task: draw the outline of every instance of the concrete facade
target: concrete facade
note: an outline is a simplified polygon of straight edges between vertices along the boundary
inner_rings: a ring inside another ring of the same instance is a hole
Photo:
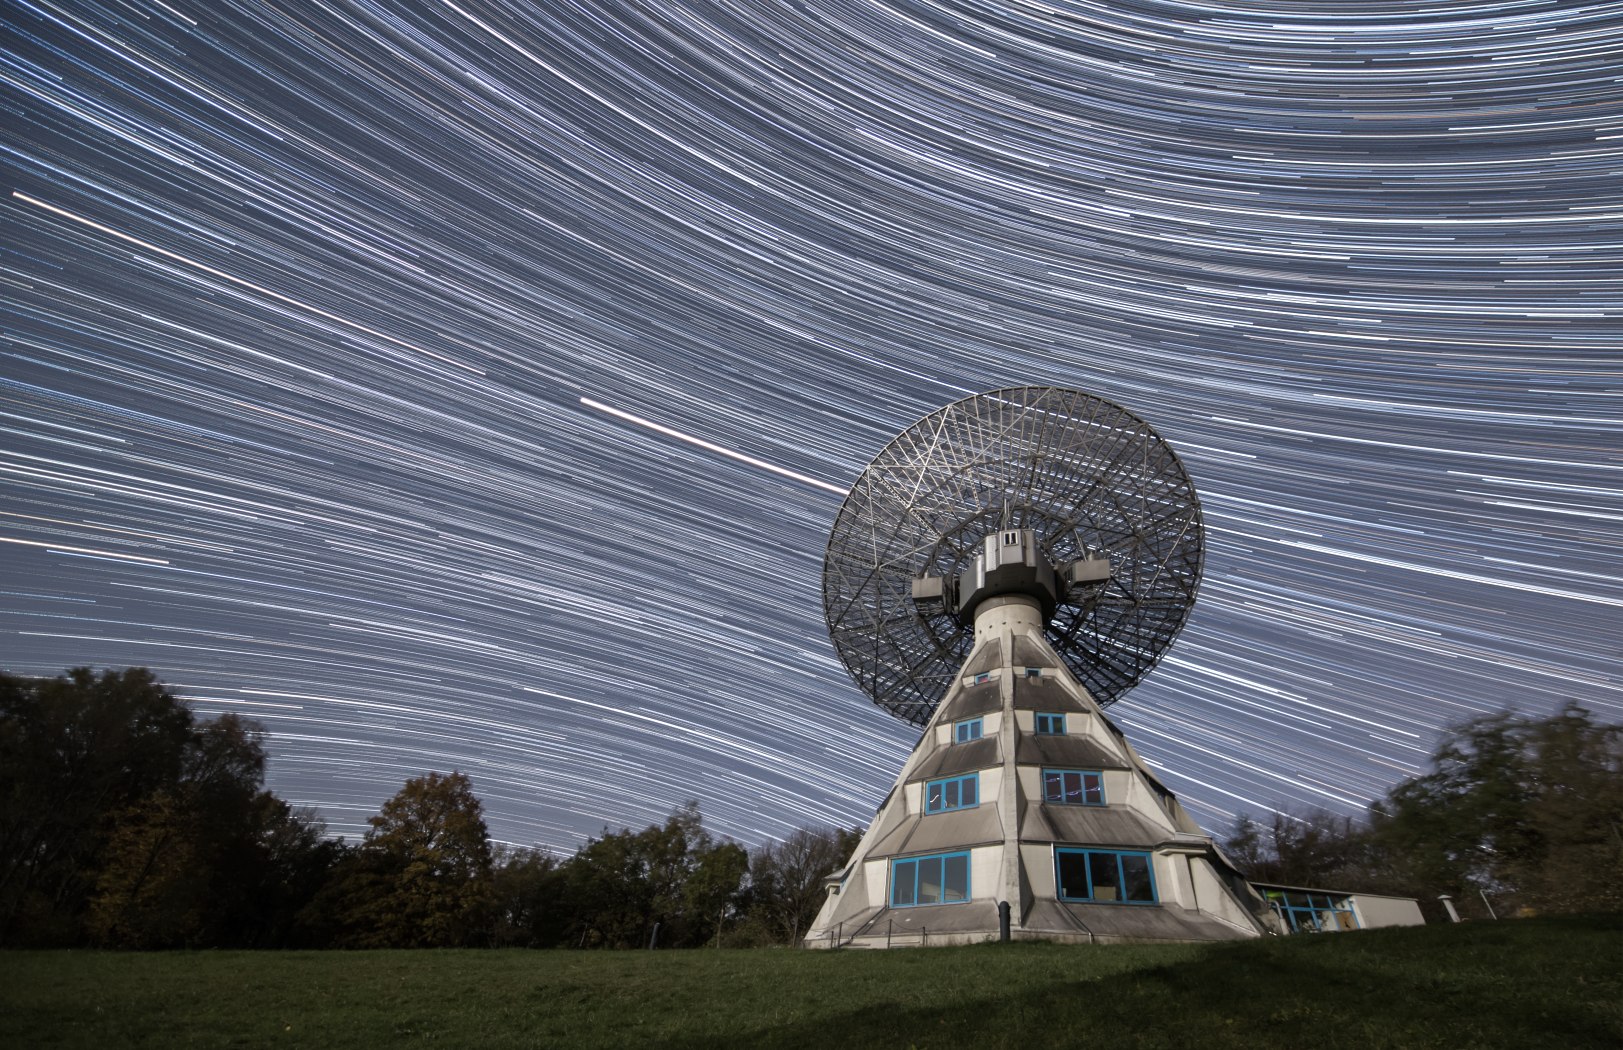
[[[999,902],[1009,903],[1011,937],[1090,942],[1239,939],[1277,931],[1278,919],[1142,761],[1045,639],[1040,604],[1026,595],[1010,594],[985,599],[975,610],[975,645],[847,865],[830,880],[828,897],[805,941],[809,947],[876,947],[973,942],[999,937]]]

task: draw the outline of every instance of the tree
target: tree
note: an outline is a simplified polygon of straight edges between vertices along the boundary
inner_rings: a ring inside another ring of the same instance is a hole
[[[193,728],[192,713],[143,668],[97,673],[82,666],[51,680],[26,680],[0,675],[0,944],[71,944],[81,941],[83,920],[118,816],[129,812],[153,794],[177,783]]]
[[[748,852],[734,842],[712,842],[697,851],[696,861],[689,869],[682,891],[682,926],[678,931],[683,945],[692,946],[708,943],[715,937],[718,947],[721,928],[728,919],[736,918],[741,900],[740,891],[749,867]]]
[[[336,848],[323,841],[321,824],[264,791],[264,732],[257,724],[230,714],[201,722],[146,669],[100,672],[78,667],[53,680],[24,680],[0,675],[0,944],[67,945],[91,942],[124,947],[247,946],[286,943],[296,913],[330,867]]]
[[[1225,854],[1248,877],[1257,881],[1270,881],[1273,852],[1264,837],[1263,825],[1256,821],[1245,811],[1237,814],[1234,824],[1227,838],[1221,844]]]
[[[792,830],[783,840],[758,847],[750,856],[750,911],[765,927],[772,942],[793,945],[814,920],[826,896],[824,882],[854,851],[860,836],[859,832],[822,828]]]
[[[286,944],[294,912],[314,891],[334,852],[322,841],[323,826],[309,814],[298,813],[262,788],[265,764],[264,731],[252,721],[228,714],[194,727],[182,753],[178,779],[118,813],[98,871],[86,929],[99,944],[128,948],[163,948],[187,946],[252,947]]]
[[[408,780],[369,822],[372,827],[346,874],[355,889],[368,891],[350,896],[349,937],[360,946],[425,947],[467,946],[484,940],[489,927],[493,857],[482,808],[465,773],[432,774]]]
[[[493,945],[499,947],[555,947],[564,939],[567,921],[566,878],[556,858],[535,850],[511,850],[497,858],[492,881]]]
[[[208,872],[198,856],[199,836],[188,802],[169,791],[159,790],[122,811],[107,846],[87,916],[87,931],[99,945],[124,948],[173,948],[195,943],[203,926],[208,887]]]
[[[1223,845],[1224,850],[1253,881],[1277,884],[1345,889],[1372,889],[1368,855],[1369,845],[1366,830],[1355,818],[1316,808],[1299,811],[1273,811],[1264,823],[1255,820],[1243,813],[1238,816],[1233,830]]]
[[[696,802],[675,810],[663,825],[653,825],[638,833],[625,829],[589,840],[563,868],[571,921],[565,931],[570,945],[630,948],[647,946],[658,926],[658,944],[673,947],[703,945],[713,937],[721,918],[740,903],[740,887],[747,868],[747,853],[736,844],[716,841],[703,828]]]
[[[207,907],[193,943],[222,946],[253,943],[249,930],[256,925],[263,887],[266,853],[263,840],[282,804],[263,789],[266,762],[264,730],[256,722],[228,713],[195,727],[183,756],[181,779],[174,793],[186,810],[190,842]]]
[[[1533,770],[1538,790],[1531,824],[1539,846],[1535,862],[1511,866],[1509,875],[1517,883],[1524,905],[1534,910],[1555,913],[1597,910],[1623,911],[1623,725],[1593,725],[1586,710],[1570,706],[1559,715],[1530,727],[1530,744],[1536,755]]]
[[[1502,904],[1549,912],[1623,908],[1623,726],[1595,724],[1587,710],[1571,704],[1550,718],[1532,719],[1505,713],[1473,720],[1452,728],[1435,753],[1432,772],[1397,785],[1372,810],[1374,840],[1384,856],[1417,884],[1452,894],[1468,909],[1480,891],[1498,898]]]
[[[330,943],[302,921],[310,904],[327,884],[347,850],[341,840],[327,839],[325,823],[311,810],[294,807],[267,792],[261,796],[264,817],[257,834],[259,864],[256,877],[249,885],[248,894],[256,905],[245,917],[250,921],[225,943],[245,947],[325,947]]]

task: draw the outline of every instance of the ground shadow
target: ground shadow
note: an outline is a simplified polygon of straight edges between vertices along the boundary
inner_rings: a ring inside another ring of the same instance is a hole
[[[1239,1048],[1491,1048],[1568,1050],[1623,1047],[1623,967],[1615,949],[1593,956],[1575,944],[1529,955],[1520,939],[1487,928],[1462,937],[1455,954],[1433,948],[1415,954],[1402,938],[1382,938],[1382,932],[1324,936],[1318,944],[1270,942],[1213,946],[1191,961],[1085,981],[1056,971],[1027,981],[1017,992],[990,988],[940,1009],[877,1004],[846,1012],[830,1011],[814,1022],[746,1032],[719,1033],[665,1043],[666,1050],[710,1050],[729,1045],[775,1048],[880,1047],[924,1050],[1093,1046]],[[1578,939],[1593,947],[1596,935],[1616,939],[1623,923],[1603,932],[1587,921]]]

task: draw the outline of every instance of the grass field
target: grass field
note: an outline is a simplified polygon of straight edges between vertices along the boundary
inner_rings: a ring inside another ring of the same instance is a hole
[[[445,951],[401,952],[0,953],[0,1046],[12,1050],[52,1047],[574,1047],[918,1047],[1247,1047],[1616,1048],[1623,1045],[1623,916],[1437,926],[1231,944],[1091,947],[1021,944],[881,952],[733,951],[605,952]]]

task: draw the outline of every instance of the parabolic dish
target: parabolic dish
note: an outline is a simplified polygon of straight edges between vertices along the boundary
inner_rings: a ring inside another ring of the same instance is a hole
[[[1109,558],[1112,576],[1102,589],[1062,602],[1046,626],[1049,641],[1099,704],[1110,705],[1149,671],[1181,629],[1198,591],[1203,549],[1201,514],[1194,487],[1172,449],[1140,418],[1112,402],[1074,390],[1048,387],[1016,387],[971,396],[927,415],[890,442],[856,480],[839,513],[828,544],[823,576],[825,612],[835,647],[854,680],[881,707],[907,722],[923,726],[943,697],[972,645],[974,628],[947,611],[924,612],[912,599],[912,580],[924,574],[954,578],[966,568],[987,534],[1006,529],[1031,529],[1055,566],[1088,556]]]

